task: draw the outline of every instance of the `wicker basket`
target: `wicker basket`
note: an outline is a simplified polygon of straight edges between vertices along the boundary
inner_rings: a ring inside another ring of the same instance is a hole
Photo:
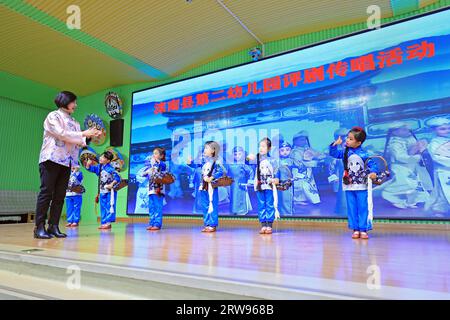
[[[224,187],[230,186],[234,181],[233,179],[226,175],[225,175],[221,177],[212,181],[211,183],[213,188]]]
[[[373,180],[373,184],[377,185],[381,185],[383,183],[389,178],[390,174],[387,162],[382,156],[370,156],[372,157],[368,157],[365,162],[365,170],[367,173],[367,174],[371,173],[368,171],[370,171],[367,164],[370,159],[372,159],[376,158],[381,159],[384,164],[384,171],[378,174],[375,180]]]
[[[114,188],[115,191],[117,191],[123,188],[128,186],[128,180],[126,179],[122,179],[124,180],[121,180],[119,184],[116,184],[116,186]]]
[[[175,177],[173,174],[169,173],[164,173],[159,175],[154,178],[154,183],[158,184],[162,184],[167,185],[171,184],[175,182]]]
[[[80,194],[85,192],[86,191],[84,187],[81,185],[77,185],[69,189],[72,193],[73,192]]]

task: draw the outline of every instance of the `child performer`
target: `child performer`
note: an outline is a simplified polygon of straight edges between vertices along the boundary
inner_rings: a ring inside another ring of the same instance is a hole
[[[348,133],[345,146],[345,151],[337,147],[343,143],[340,135],[335,142],[330,145],[330,156],[340,159],[343,159],[344,165],[343,188],[346,194],[348,213],[348,227],[353,230],[352,238],[368,239],[369,237],[367,232],[372,229],[372,224],[370,219],[368,219],[368,201],[367,178],[376,179],[376,175],[377,169],[375,164],[369,159],[368,164],[370,172],[369,174],[365,171],[364,164],[369,155],[360,147],[366,138],[366,133],[361,127],[353,127]]]
[[[121,179],[119,175],[110,163],[114,157],[110,151],[106,151],[100,156],[98,165],[93,165],[91,160],[87,161],[86,168],[87,170],[94,173],[100,177],[100,198],[101,220],[101,225],[98,229],[111,229],[111,223],[115,222],[117,193],[113,189],[114,185],[120,183]],[[112,193],[114,197],[110,197]]]
[[[258,215],[261,226],[260,234],[272,234],[272,224],[276,217],[280,213],[276,213],[277,210],[274,202],[277,195],[276,185],[279,183],[278,172],[278,167],[276,162],[269,154],[272,144],[270,138],[263,138],[259,144],[259,152],[256,157],[257,161],[256,174],[254,188],[257,195],[258,205]],[[255,156],[253,155],[248,155],[249,160],[254,160]]]
[[[250,165],[246,164],[246,155],[244,150],[241,146],[237,146],[233,148],[233,160],[235,161],[227,166],[227,171],[229,176],[234,179],[234,183],[230,187],[231,200],[230,211],[232,215],[245,215],[252,210],[250,199],[248,193],[247,185],[249,180],[253,180],[254,173]]]
[[[83,177],[82,171],[79,171],[79,167],[72,166],[68,186],[66,193],[67,220],[66,227],[78,227],[80,220],[81,211],[82,203],[82,193],[86,192],[82,185]],[[78,189],[77,191],[73,188]]]
[[[224,171],[222,165],[218,162],[220,150],[220,147],[218,143],[214,141],[207,141],[204,146],[202,173],[202,182],[199,187],[199,191],[198,195],[200,198],[200,204],[203,212],[204,222],[204,227],[201,232],[215,232],[218,225],[218,203],[219,201],[218,188],[213,188],[211,182],[223,176]],[[191,163],[188,159],[188,165]]]
[[[142,173],[142,176],[148,177],[149,181],[149,188],[148,192],[149,200],[149,212],[150,218],[149,225],[146,230],[156,231],[161,229],[162,225],[162,219],[163,199],[165,190],[163,184],[159,184],[154,181],[157,176],[162,174],[166,172],[166,165],[164,162],[166,159],[166,153],[165,149],[161,147],[158,147],[153,150],[153,155],[150,161],[150,166],[146,171]]]

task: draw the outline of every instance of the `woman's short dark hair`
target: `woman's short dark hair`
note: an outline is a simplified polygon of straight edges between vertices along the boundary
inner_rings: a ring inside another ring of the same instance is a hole
[[[77,96],[73,93],[69,91],[63,91],[59,93],[58,93],[54,101],[57,107],[60,108],[67,108],[67,107],[70,103],[75,101],[77,98]]]
[[[353,127],[349,132],[353,133],[354,136],[357,141],[361,142],[362,145],[366,139],[366,133],[363,128],[359,127]]]
[[[109,151],[105,151],[102,155],[107,159],[110,161],[111,161],[115,158],[114,157],[113,153]]]

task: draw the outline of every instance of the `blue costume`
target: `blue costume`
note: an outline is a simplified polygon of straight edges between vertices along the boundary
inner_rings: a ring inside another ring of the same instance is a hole
[[[212,212],[208,212],[210,207],[210,201],[208,189],[209,189],[209,184],[204,181],[203,179],[210,176],[217,179],[223,176],[224,171],[222,165],[221,165],[211,157],[204,157],[204,163],[202,166],[202,183],[200,183],[198,196],[200,197],[200,205],[202,209],[203,213],[204,221],[204,226],[211,227],[218,227],[218,203],[219,201],[218,188],[213,188],[212,205]]]
[[[84,187],[82,186],[83,176],[82,172],[78,171],[73,171],[70,176],[68,186],[66,193],[67,220],[68,223],[74,223],[78,224],[80,220],[81,215],[82,199],[82,193],[78,193],[70,190],[76,186],[80,186],[84,193]]]
[[[348,156],[347,165],[345,169],[348,170],[348,175],[350,179],[350,184],[343,184],[343,190],[345,191],[347,203],[348,221],[348,227],[355,231],[366,232],[372,229],[372,223],[368,219],[368,198],[367,185],[368,173],[365,169],[365,162],[370,155],[360,147],[356,148],[348,148]],[[331,143],[330,148],[330,155],[335,158],[340,159],[344,159],[345,149],[339,148]],[[378,172],[376,165],[373,161],[369,160],[367,164],[370,172]]]
[[[257,165],[254,188],[257,196],[258,206],[258,215],[260,223],[264,226],[268,227],[272,227],[272,224],[275,219],[275,212],[273,191],[271,182],[275,178],[279,178],[278,165],[276,160],[267,155],[259,155],[258,165]]]
[[[248,186],[248,180],[252,180],[254,175],[252,168],[247,164],[243,161],[230,164],[227,167],[227,172],[229,177],[233,178],[234,182],[230,187],[230,195],[231,201],[230,210],[231,214],[236,215],[245,215],[252,209],[248,193],[247,184]]]
[[[159,174],[166,172],[166,164],[160,160],[159,162],[152,158],[150,162],[150,166],[141,176],[147,176],[149,180],[149,189],[148,193],[149,201],[149,216],[150,214],[149,226],[161,228],[162,226],[162,213],[163,205],[164,189],[164,185],[155,183],[154,178]]]
[[[121,179],[119,175],[110,163],[103,165],[96,165],[90,166],[89,171],[94,173],[100,177],[100,199],[101,221],[101,225],[110,223],[115,222],[116,214],[117,193],[114,191],[114,203],[111,211],[111,190],[108,190],[105,186],[115,181],[120,184]]]

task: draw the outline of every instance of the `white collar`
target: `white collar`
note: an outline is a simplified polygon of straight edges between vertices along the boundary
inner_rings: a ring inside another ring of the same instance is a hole
[[[63,110],[63,108],[58,108],[57,112],[58,112],[65,117],[71,118],[72,119],[71,113],[70,115],[67,111]]]

